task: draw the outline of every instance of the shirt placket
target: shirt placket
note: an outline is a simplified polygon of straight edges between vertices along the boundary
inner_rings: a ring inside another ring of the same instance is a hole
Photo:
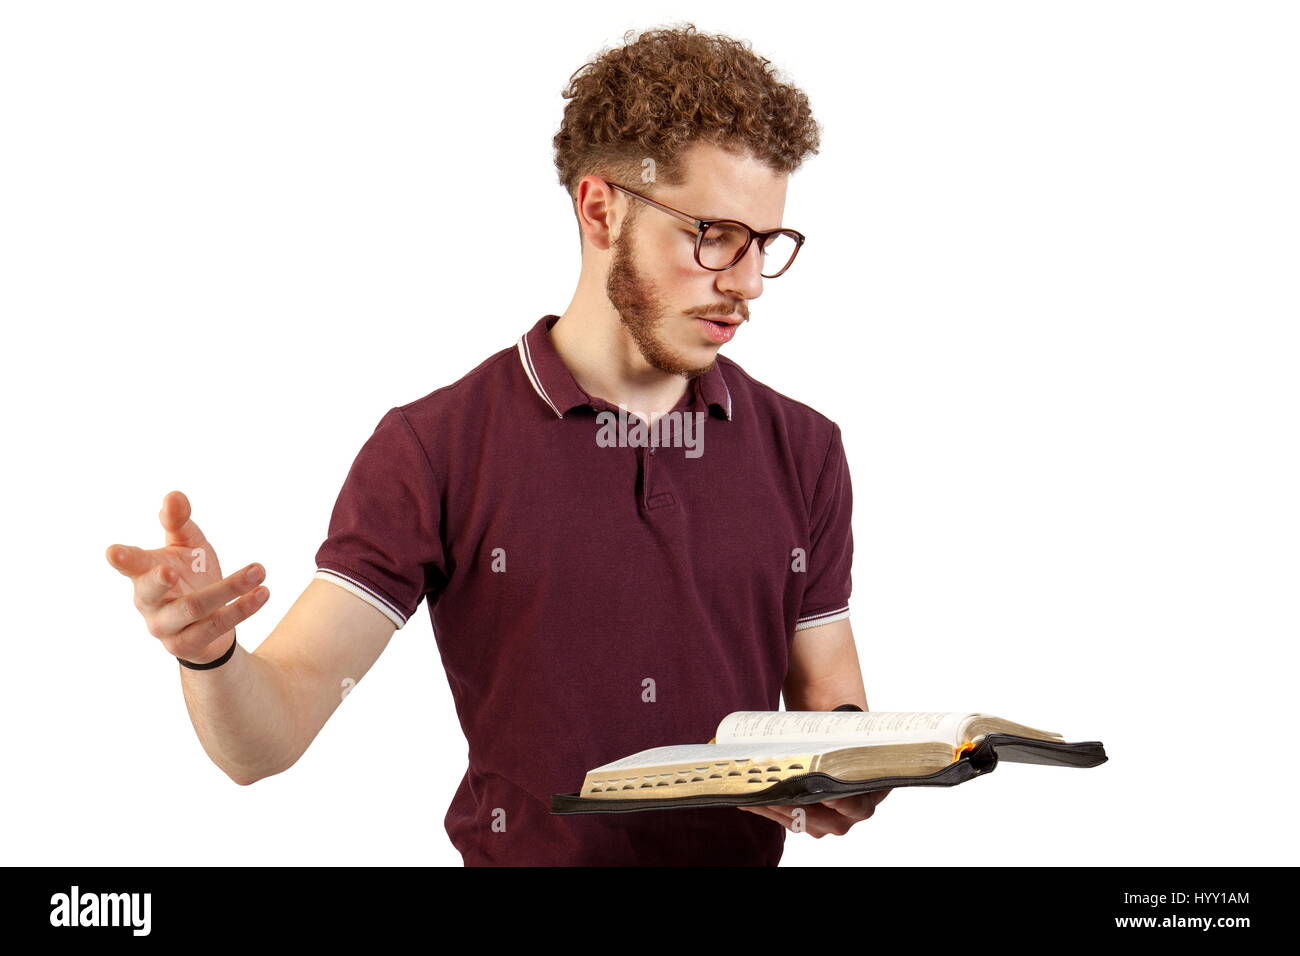
[[[636,485],[637,507],[642,515],[651,514],[676,505],[675,496],[667,489],[659,490],[658,486],[668,477],[667,466],[660,449],[648,444],[636,445],[632,449],[637,465]],[[588,404],[595,411],[607,410],[618,415],[619,409],[599,399],[592,399]],[[643,420],[638,416],[627,412],[628,430]],[[650,427],[648,423],[644,423],[648,437]],[[684,411],[684,406],[678,406],[678,411]]]

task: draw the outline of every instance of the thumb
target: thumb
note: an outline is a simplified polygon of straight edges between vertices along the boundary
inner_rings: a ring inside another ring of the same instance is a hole
[[[132,546],[113,544],[106,549],[106,557],[111,565],[124,576],[135,577],[152,569],[158,563],[155,555],[151,552]]]

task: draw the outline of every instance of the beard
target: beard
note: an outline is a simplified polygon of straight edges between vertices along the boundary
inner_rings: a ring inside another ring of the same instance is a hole
[[[661,300],[652,282],[637,270],[631,248],[629,229],[624,228],[611,244],[614,254],[606,284],[607,296],[619,315],[622,324],[630,334],[642,356],[649,365],[664,372],[694,378],[710,371],[716,363],[716,359],[701,367],[688,365],[683,357],[668,345],[662,334],[664,311]]]

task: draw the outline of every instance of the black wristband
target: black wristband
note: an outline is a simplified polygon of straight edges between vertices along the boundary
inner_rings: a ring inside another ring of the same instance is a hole
[[[229,649],[220,657],[210,662],[199,664],[187,661],[178,657],[177,660],[181,665],[192,669],[201,670],[214,668],[220,666],[228,661],[232,657],[237,641],[237,637],[232,643]]]

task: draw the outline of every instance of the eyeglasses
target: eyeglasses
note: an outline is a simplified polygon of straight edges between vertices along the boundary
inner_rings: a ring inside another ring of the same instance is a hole
[[[806,237],[796,230],[784,228],[765,232],[756,231],[743,222],[727,219],[700,219],[612,182],[605,180],[606,184],[694,226],[697,230],[694,251],[695,260],[702,268],[712,271],[724,271],[734,266],[747,252],[752,241],[757,237],[763,258],[763,266],[759,273],[765,278],[775,278],[783,274],[795,259]]]

